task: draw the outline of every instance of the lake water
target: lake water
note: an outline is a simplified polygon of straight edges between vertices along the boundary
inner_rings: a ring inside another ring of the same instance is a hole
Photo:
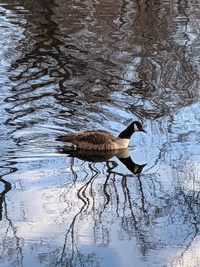
[[[65,266],[70,267],[200,267],[200,111],[200,79],[200,1],[142,1],[127,0],[65,1],[61,0],[49,1],[2,0],[0,4],[0,119],[0,235],[0,266],[7,267]],[[138,120],[142,122],[147,133],[135,133],[132,138],[128,152],[132,159],[131,168],[120,156],[109,153],[102,155],[69,153],[56,138],[65,133],[91,129],[102,129],[118,135],[132,120]]]

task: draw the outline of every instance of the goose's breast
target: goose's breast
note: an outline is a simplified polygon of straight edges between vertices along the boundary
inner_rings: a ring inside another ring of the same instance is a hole
[[[115,149],[123,149],[128,147],[130,140],[131,139],[117,139],[115,143]]]

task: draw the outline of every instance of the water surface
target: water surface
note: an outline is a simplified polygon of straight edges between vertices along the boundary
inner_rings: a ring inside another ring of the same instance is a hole
[[[199,47],[199,1],[113,1],[109,0],[99,1],[24,1],[0,1],[0,81],[1,85],[0,98],[0,156],[1,179],[0,212],[1,233],[0,250],[0,266],[45,266],[128,267],[133,266],[142,267],[192,267],[200,265],[200,255],[199,251],[200,239],[199,230],[200,222],[199,209],[200,205],[199,192],[200,188],[199,169],[200,156]],[[56,138],[66,132],[93,129],[105,129],[116,135],[133,120],[142,121],[148,134],[140,133],[134,134],[128,152],[132,160],[131,166],[118,154],[90,155],[70,154]]]

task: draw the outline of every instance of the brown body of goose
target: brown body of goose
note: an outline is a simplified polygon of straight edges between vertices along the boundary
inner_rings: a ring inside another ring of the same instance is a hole
[[[60,142],[61,140],[65,146],[74,149],[96,150],[108,150],[123,149],[128,147],[130,139],[133,133],[137,131],[141,131],[145,132],[142,127],[141,123],[137,121],[133,121],[123,132],[120,133],[118,137],[113,136],[113,135],[106,131],[101,130],[93,131],[87,131],[78,133],[68,134],[64,136],[57,138]]]

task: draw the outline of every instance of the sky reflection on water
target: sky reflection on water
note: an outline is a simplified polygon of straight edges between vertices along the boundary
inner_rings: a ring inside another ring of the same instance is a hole
[[[199,3],[195,1],[164,2],[134,1],[61,1],[19,1],[1,1],[0,8],[1,37],[0,44],[0,75],[1,81],[0,104],[0,144],[1,148],[0,211],[1,227],[0,256],[0,266],[44,266],[129,267],[133,263],[138,267],[154,266],[159,267],[192,267],[200,265],[199,241],[199,188],[200,137],[199,124]],[[132,161],[125,160],[118,154],[92,155],[78,154],[63,150],[63,145],[55,139],[62,133],[90,129],[105,129],[117,135],[127,124],[136,119],[142,121],[148,134],[135,133],[131,141],[129,151]]]

